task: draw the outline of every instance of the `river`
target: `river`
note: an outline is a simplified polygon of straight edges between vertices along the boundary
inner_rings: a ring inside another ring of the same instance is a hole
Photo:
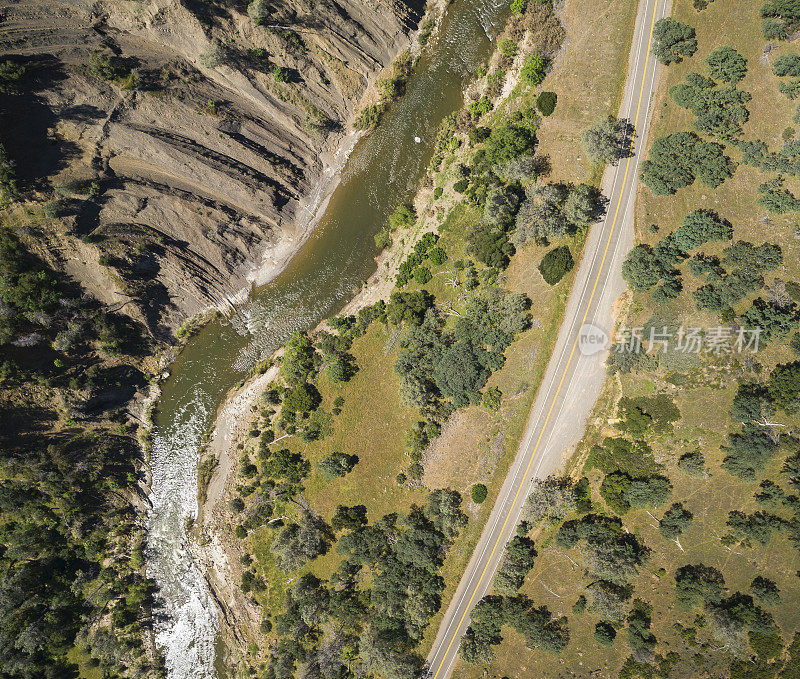
[[[284,343],[294,330],[309,329],[341,308],[374,270],[376,250],[373,239],[396,206],[411,199],[429,162],[437,129],[443,117],[461,106],[464,89],[491,52],[491,40],[495,38],[508,9],[505,0],[456,0],[448,9],[437,38],[422,57],[406,88],[405,96],[388,111],[379,128],[356,145],[343,171],[341,180],[319,225],[286,269],[272,282],[255,291],[230,319],[209,324],[191,339],[171,368],[170,378],[164,383],[155,418],[151,463],[151,511],[148,518],[147,574],[158,583],[161,614],[156,621],[156,641],[165,656],[169,679],[217,679],[225,672],[218,654],[216,610],[189,550],[186,524],[197,516],[197,483],[198,451],[224,395],[259,361]]]

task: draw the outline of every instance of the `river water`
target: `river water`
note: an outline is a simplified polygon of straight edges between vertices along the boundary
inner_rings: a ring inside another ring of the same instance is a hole
[[[385,116],[381,126],[357,145],[348,161],[339,184],[318,227],[286,269],[273,282],[253,292],[249,301],[238,309],[231,319],[207,325],[189,342],[171,368],[171,376],[164,384],[155,419],[152,454],[151,510],[148,520],[147,574],[157,582],[162,615],[156,622],[156,642],[165,655],[169,679],[217,679],[224,672],[217,654],[217,613],[189,550],[185,524],[197,515],[197,482],[198,450],[224,396],[254,365],[284,343],[295,330],[309,329],[341,308],[375,269],[375,236],[396,206],[411,199],[427,166],[438,125],[445,116],[461,106],[464,88],[488,56],[507,12],[507,0],[456,0],[448,9],[438,37],[420,61],[402,99]]]

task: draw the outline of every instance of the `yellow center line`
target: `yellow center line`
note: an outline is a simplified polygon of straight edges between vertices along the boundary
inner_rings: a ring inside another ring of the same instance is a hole
[[[502,541],[502,536],[519,498],[524,482],[530,470],[572,361],[579,339],[578,335],[574,342],[556,392],[554,396],[537,440],[526,467],[523,479],[513,499],[511,507],[507,513],[499,534],[470,598],[434,675],[432,679],[437,679],[456,639],[466,616],[496,552]],[[634,139],[632,134],[629,158],[628,156],[619,199],[615,211],[608,238],[595,282],[587,304],[581,325],[584,325],[598,286],[613,236],[625,193],[625,187],[631,163]],[[654,27],[657,12],[658,0],[655,1],[648,40],[648,45],[641,85],[633,127],[635,132],[639,120],[646,79]]]

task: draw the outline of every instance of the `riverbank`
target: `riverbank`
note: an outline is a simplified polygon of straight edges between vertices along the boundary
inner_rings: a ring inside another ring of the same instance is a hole
[[[512,290],[526,291],[536,301],[535,328],[510,349],[507,368],[491,385],[501,385],[505,396],[502,414],[488,416],[482,408],[469,408],[459,419],[460,435],[450,437],[456,442],[424,482],[429,487],[455,487],[466,497],[472,482],[484,482],[493,487],[492,479],[503,474],[516,447],[516,438],[522,430],[563,311],[563,296],[544,285],[535,267],[546,249],[539,246],[527,246],[514,259],[506,277]],[[349,315],[379,299],[387,299],[394,286],[398,267],[424,233],[439,230],[441,223],[463,197],[453,190],[454,176],[452,170],[460,160],[466,160],[464,149],[453,154],[443,171],[426,180],[414,199],[420,223],[413,231],[393,233],[394,245],[380,256],[376,271],[342,310]],[[200,531],[207,527],[216,541],[208,546],[206,562],[223,561],[220,549],[227,550],[224,560],[228,569],[227,587],[234,591],[245,569],[239,559],[245,555],[239,542],[229,539],[232,517],[221,503],[223,493],[212,506],[202,508],[203,522],[198,522]],[[236,481],[230,473],[236,467],[252,421],[252,411],[241,407],[220,409],[219,418],[238,417],[241,421],[221,423],[218,440],[222,445],[213,452],[228,457],[228,481],[216,481],[231,490]],[[392,433],[388,442],[373,445],[373,454],[383,459],[383,477],[372,480],[371,492],[385,496],[369,503],[369,512],[379,512],[386,504],[387,484],[392,485],[393,470],[397,464],[397,452],[382,449],[403,439]],[[477,535],[472,527],[468,534],[457,542],[453,558],[448,560],[446,581],[457,581],[463,560],[468,558]],[[585,164],[571,168],[558,156],[552,162],[556,179],[581,180]],[[508,68],[510,76],[496,109],[516,91],[523,52]],[[450,245],[461,251],[467,223],[459,222],[442,231]],[[260,613],[249,604],[241,607],[248,617],[247,628],[260,640]],[[608,103],[597,97],[582,114],[594,120],[599,113],[609,114]],[[468,87],[462,102],[467,105],[485,92],[486,78],[480,85]],[[467,503],[479,533],[485,513],[478,505]],[[507,113],[518,109],[522,102],[518,91],[512,106],[492,117],[492,124],[498,124]],[[363,499],[359,493],[349,489],[336,501],[356,504]],[[224,446],[225,432],[235,429],[241,437]],[[315,510],[332,511],[327,495],[322,505],[314,503]],[[582,241],[570,243],[577,257],[582,247]],[[431,284],[438,291],[446,285],[441,278]],[[225,596],[233,602],[238,592],[228,591]],[[549,148],[558,149],[560,144],[548,138]],[[382,362],[393,359],[371,353]],[[571,278],[567,277],[559,289],[569,285]],[[229,397],[232,403],[240,392],[236,391]],[[577,143],[578,130],[573,132],[573,143]],[[570,111],[570,98],[567,94],[565,105]],[[350,452],[357,448],[356,442],[350,442]],[[386,398],[370,392],[370,398]],[[314,487],[310,495],[321,492]],[[545,119],[542,128],[551,123]],[[497,493],[493,488],[490,499]]]

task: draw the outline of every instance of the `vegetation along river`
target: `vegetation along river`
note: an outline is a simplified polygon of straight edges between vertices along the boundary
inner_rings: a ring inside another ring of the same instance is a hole
[[[287,268],[271,283],[255,291],[230,319],[207,325],[190,341],[172,367],[171,377],[165,383],[156,416],[152,455],[152,510],[149,518],[148,573],[158,584],[164,616],[156,625],[157,643],[164,653],[170,679],[219,677],[223,670],[217,655],[217,621],[214,606],[189,551],[185,524],[197,514],[197,472],[199,447],[225,394],[259,361],[284,343],[293,331],[312,328],[321,320],[337,312],[374,269],[374,237],[396,206],[410,199],[427,166],[438,125],[445,116],[461,106],[463,89],[491,52],[491,41],[499,31],[508,4],[502,0],[457,0],[448,9],[438,38],[421,60],[401,100],[389,110],[380,127],[355,146],[321,223]]]

